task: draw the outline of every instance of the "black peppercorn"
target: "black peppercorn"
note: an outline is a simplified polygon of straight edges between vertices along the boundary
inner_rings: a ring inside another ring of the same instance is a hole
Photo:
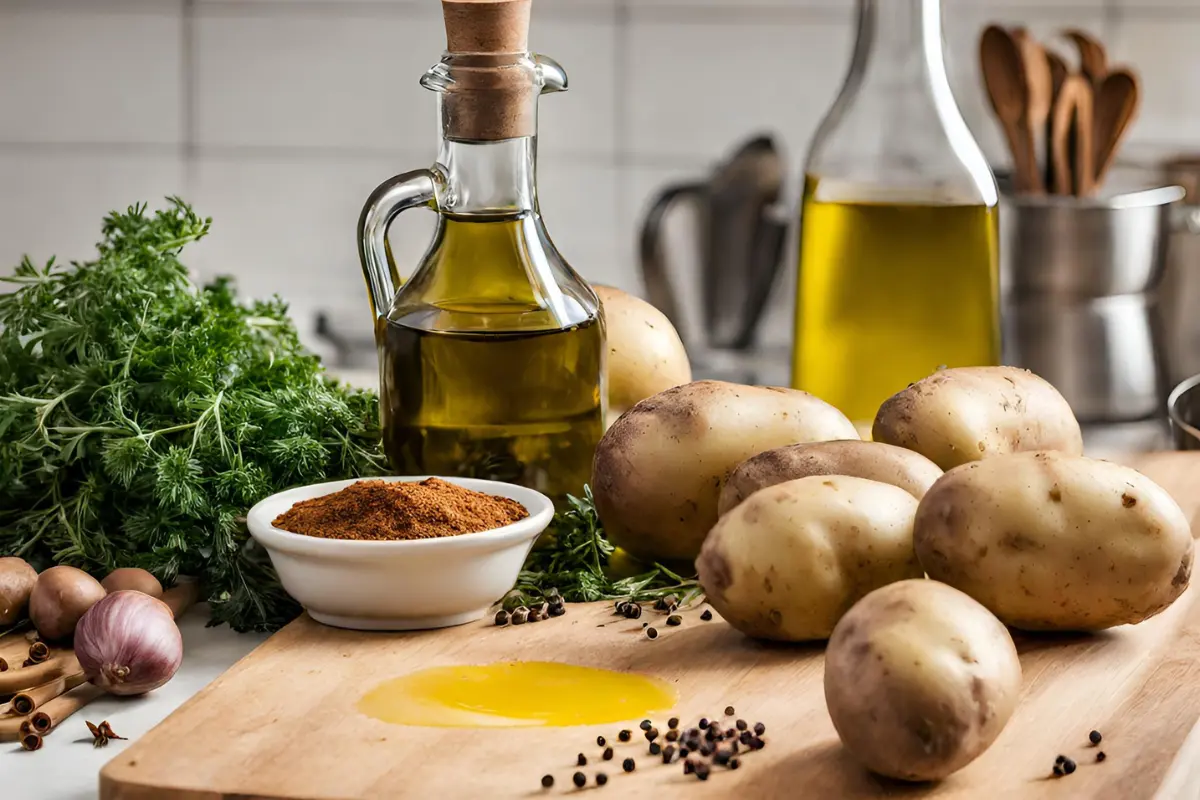
[[[668,720],[668,729],[674,730],[678,728],[679,724],[679,718],[673,717]]]
[[[1053,760],[1055,764],[1060,764],[1065,761],[1067,760],[1067,756],[1061,755],[1057,758]]]
[[[622,600],[617,600],[614,606],[614,613],[620,615],[624,614],[629,604],[628,601]]]
[[[648,719],[644,719],[639,723],[639,727],[644,731],[647,731],[651,729],[652,725],[651,721]]]
[[[510,616],[509,612],[503,609],[502,609],[498,611],[497,610],[494,621],[496,626],[504,626],[509,624]]]
[[[728,728],[724,734],[724,738],[729,739],[735,739],[738,734],[733,728]]]
[[[633,772],[636,766],[633,758],[627,758],[623,761],[622,766],[623,770],[627,773]]]
[[[710,726],[705,733],[705,739],[710,742],[716,738],[718,732],[715,727]]]
[[[691,751],[686,747],[680,747],[679,754],[680,758],[685,759],[689,756]]]
[[[652,742],[658,737],[659,733],[657,729],[652,727],[644,733],[645,737],[648,741]]]
[[[728,750],[719,749],[714,753],[713,758],[714,763],[721,766],[727,765],[732,755]]]
[[[549,613],[551,617],[559,617],[565,614],[566,612],[565,606],[561,604],[550,605]]]
[[[649,622],[643,622],[642,625],[643,629],[649,627]]]
[[[666,622],[668,626],[679,626],[682,622],[682,617],[677,614],[673,614],[668,617]]]
[[[1064,775],[1064,770],[1062,764],[1055,764],[1053,768],[1053,773],[1056,777],[1060,777]]]
[[[631,740],[632,732],[627,729],[620,731],[618,735],[619,741],[623,742],[627,742]]]
[[[577,754],[577,766],[586,766],[588,762],[586,756],[582,753]]]
[[[649,746],[649,754],[654,756],[660,755],[662,750],[660,745],[656,742],[651,742]]]
[[[761,737],[765,732],[766,729],[764,724],[762,722],[758,722],[754,724],[753,730],[756,735]]]
[[[581,788],[585,786],[586,782],[586,776],[581,772],[576,772],[573,776],[573,781],[576,787]]]
[[[738,753],[740,748],[738,740],[736,739],[730,742],[730,746],[731,752],[735,754]]]
[[[740,760],[737,758],[731,758],[728,764],[728,769],[738,769],[741,764]]]
[[[677,741],[679,737],[679,732],[676,730],[668,730],[665,735],[666,741],[673,742]]]
[[[695,775],[701,780],[707,780],[710,773],[710,768],[708,764],[703,762],[698,762],[695,767]]]
[[[1090,742],[1094,745],[1098,745],[1102,740],[1102,734],[1096,730],[1092,730],[1089,734],[1089,738]]]
[[[602,754],[603,760],[607,761],[612,759],[614,755],[614,751],[612,747],[606,747]]]
[[[596,740],[598,746],[603,747],[606,745],[606,740],[604,736],[598,736]]]
[[[1106,754],[1103,750],[1096,753],[1096,762],[1102,762],[1106,760]]]
[[[604,773],[597,773],[595,777],[595,781],[598,786],[604,786],[608,781],[608,776]]]
[[[701,730],[705,730],[709,728],[709,720],[706,718],[701,718],[698,724],[698,726]]]
[[[658,635],[657,629],[653,627],[649,627],[645,629],[647,638],[652,639],[656,639]]]
[[[669,764],[674,756],[676,749],[673,745],[667,745],[662,751],[663,764]]]
[[[743,719],[738,719],[735,724],[736,729],[739,731],[746,731],[748,728],[748,723]]]
[[[642,607],[637,603],[629,603],[623,612],[625,617],[631,619],[639,619],[642,613]]]
[[[1065,774],[1072,774],[1076,769],[1076,763],[1072,759],[1068,758],[1061,765],[1063,770]]]
[[[685,775],[692,774],[695,769],[695,764],[689,760],[685,760],[683,764],[683,772]]]
[[[541,780],[541,784],[543,788],[549,788],[553,787],[554,783],[554,777],[549,774],[543,776]]]
[[[726,716],[735,716],[735,710],[733,706],[727,706],[724,712]]]
[[[700,614],[700,619],[704,621],[711,621],[713,617],[711,610],[707,609]]]
[[[703,744],[699,750],[700,755],[706,757],[711,756],[714,750],[712,746],[708,744]]]
[[[745,731],[740,734],[739,739],[741,744],[749,746],[753,740],[753,735],[749,731]]]

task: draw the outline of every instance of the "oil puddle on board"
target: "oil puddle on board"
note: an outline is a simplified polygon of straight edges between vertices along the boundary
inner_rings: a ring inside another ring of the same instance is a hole
[[[592,725],[628,720],[671,709],[677,700],[674,690],[666,682],[642,675],[553,662],[530,661],[430,668],[386,681],[365,694],[356,705],[359,712],[387,723],[431,727],[515,727]]]

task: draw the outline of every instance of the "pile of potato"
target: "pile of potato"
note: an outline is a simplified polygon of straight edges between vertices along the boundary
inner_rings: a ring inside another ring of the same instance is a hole
[[[597,449],[592,485],[597,510],[609,539],[644,561],[693,559],[709,601],[729,623],[750,636],[780,641],[827,640],[825,687],[830,716],[846,747],[871,770],[905,780],[939,779],[968,764],[994,742],[1016,706],[1022,676],[1009,629],[1089,631],[1142,621],[1168,607],[1188,586],[1194,549],[1189,522],[1165,490],[1133,469],[1083,457],[1080,428],[1067,403],[1051,385],[1027,371],[1006,367],[944,369],[888,399],[879,410],[867,443],[841,412],[806,392],[705,381],[676,386],[637,403],[612,424]]]

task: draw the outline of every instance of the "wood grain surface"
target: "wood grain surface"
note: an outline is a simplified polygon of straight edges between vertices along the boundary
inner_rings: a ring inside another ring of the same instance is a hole
[[[824,707],[821,647],[768,645],[748,640],[719,619],[704,623],[693,610],[680,628],[665,628],[657,641],[644,638],[640,621],[615,620],[608,606],[571,606],[567,617],[503,629],[480,623],[442,631],[401,634],[360,633],[326,628],[304,616],[278,633],[107,765],[100,776],[102,800],[257,798],[474,798],[555,796],[578,792],[570,782],[577,752],[598,756],[597,734],[615,740],[620,724],[571,728],[451,729],[393,726],[359,715],[353,707],[362,694],[388,678],[430,666],[518,660],[552,660],[656,675],[675,685],[681,698],[674,713],[687,722],[734,705],[741,717],[767,724],[767,748],[746,756],[739,771],[716,770],[704,784],[647,754],[645,739],[617,746],[617,758],[604,766],[610,783],[585,790],[617,797],[875,798],[887,796],[955,798],[1200,798],[1200,732],[1192,734],[1200,714],[1200,592],[1195,586],[1167,611],[1144,624],[1086,636],[1018,636],[1024,679],[1022,703],[996,744],[977,761],[940,784],[905,785],[864,772],[842,749]],[[1193,520],[1200,511],[1200,455],[1157,454],[1128,460],[1170,490]],[[1063,779],[1049,777],[1057,753],[1076,759],[1080,769]],[[627,754],[637,758],[638,770],[623,775],[618,764]],[[1091,747],[1086,738],[1093,727],[1105,734],[1101,748]],[[543,791],[538,780],[548,772],[557,777],[555,788]],[[595,757],[584,771],[590,778],[597,770]],[[1097,748],[1106,751],[1107,761],[1095,763]]]

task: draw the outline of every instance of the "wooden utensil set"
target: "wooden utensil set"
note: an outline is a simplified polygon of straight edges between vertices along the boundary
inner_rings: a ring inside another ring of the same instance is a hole
[[[1039,43],[1026,29],[989,25],[980,39],[980,58],[985,86],[993,109],[1002,126],[1012,154],[1015,188],[1020,194],[1052,194],[1085,197],[1095,194],[1115,160],[1116,153],[1138,110],[1140,95],[1139,78],[1127,67],[1111,67],[1103,44],[1078,29],[1061,32],[1078,52],[1078,70],[1074,70],[1063,57]]]

